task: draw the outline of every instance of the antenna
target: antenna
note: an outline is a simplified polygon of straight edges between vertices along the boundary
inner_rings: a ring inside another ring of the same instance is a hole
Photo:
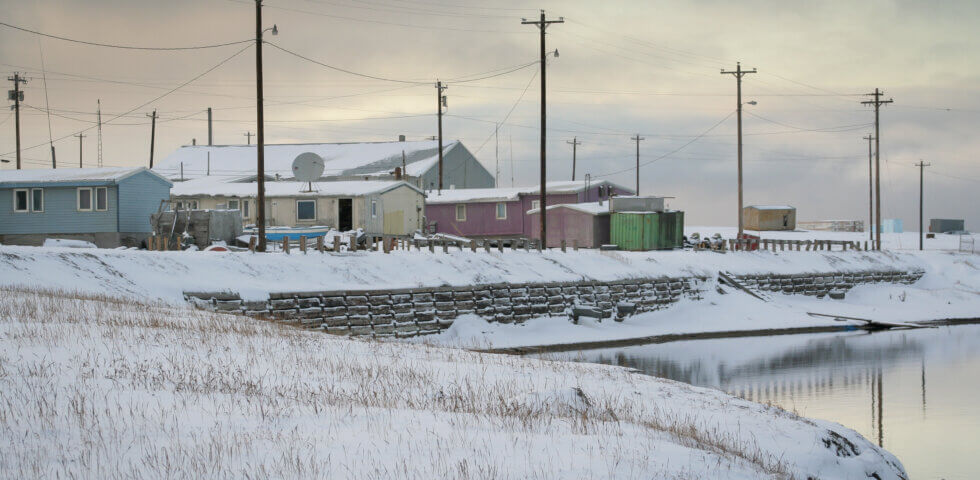
[[[317,180],[322,176],[324,169],[324,160],[317,154],[310,152],[304,152],[294,159],[292,166],[293,175],[296,180],[308,182],[309,189],[305,192],[313,192],[312,182]]]

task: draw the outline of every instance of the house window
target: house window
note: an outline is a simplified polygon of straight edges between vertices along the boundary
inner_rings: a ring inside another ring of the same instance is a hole
[[[461,205],[456,205],[456,221],[466,221],[466,205],[464,204],[459,204]]]
[[[296,202],[297,210],[297,220],[316,220],[316,204],[315,200],[299,200]]]
[[[107,187],[100,187],[95,189],[96,196],[96,200],[95,205],[97,211],[106,211],[108,206],[108,202]]]
[[[531,204],[531,208],[532,210],[541,208],[540,207],[540,200],[532,200]]]
[[[28,190],[24,189],[16,189],[13,191],[14,199],[13,201],[14,205],[14,212],[28,212]]]
[[[31,210],[34,212],[44,212],[44,200],[43,189],[38,188],[31,190]]]
[[[242,214],[243,218],[249,218],[249,208],[250,204],[249,200],[242,200]]]
[[[496,219],[502,220],[507,218],[507,214],[506,203],[501,202],[496,204]]]
[[[371,214],[373,218],[377,218],[377,201],[372,199],[371,204]]]
[[[93,188],[77,188],[77,211],[92,211],[92,200]]]
[[[176,202],[176,209],[179,210],[183,210],[184,208],[183,202]]]

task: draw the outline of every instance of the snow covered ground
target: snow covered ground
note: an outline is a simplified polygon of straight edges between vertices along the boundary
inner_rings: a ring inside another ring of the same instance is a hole
[[[780,409],[734,398],[723,393],[600,365],[558,362],[408,344],[339,338],[260,321],[163,304],[0,288],[0,476],[15,478],[505,478],[876,479],[907,479],[900,461],[851,430],[831,422],[806,419]]]

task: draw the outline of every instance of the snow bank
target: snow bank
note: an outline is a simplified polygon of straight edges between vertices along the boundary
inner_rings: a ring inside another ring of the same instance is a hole
[[[592,280],[610,281],[634,278],[693,276],[714,277],[721,270],[736,274],[763,273],[792,273],[908,269],[916,269],[953,262],[959,257],[947,253],[843,252],[763,252],[722,254],[704,251],[623,252],[594,250],[531,252],[506,250],[502,253],[451,249],[449,253],[421,251],[396,251],[388,255],[378,252],[285,254],[279,253],[256,254],[250,253],[168,252],[98,250],[81,252],[69,249],[2,246],[0,250],[0,285],[38,286],[90,293],[157,299],[180,302],[184,291],[237,291],[246,299],[264,300],[270,292],[406,288],[497,283],[544,282]]]
[[[0,294],[0,392],[0,471],[8,477],[109,478],[237,478],[257,476],[273,478],[699,478],[704,479],[811,478],[899,480],[907,477],[899,460],[851,430],[834,423],[802,418],[783,410],[730,397],[724,393],[637,374],[619,367],[557,362],[412,345],[343,339],[255,320],[195,310],[4,289]]]
[[[92,249],[99,248],[94,243],[81,240],[62,239],[54,238],[46,238],[43,243],[43,247],[53,247],[76,248],[85,248]]]

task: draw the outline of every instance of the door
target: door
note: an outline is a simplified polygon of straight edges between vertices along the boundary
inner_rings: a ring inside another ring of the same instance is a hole
[[[352,200],[351,198],[341,198],[338,202],[338,231],[348,231],[353,229]]]

